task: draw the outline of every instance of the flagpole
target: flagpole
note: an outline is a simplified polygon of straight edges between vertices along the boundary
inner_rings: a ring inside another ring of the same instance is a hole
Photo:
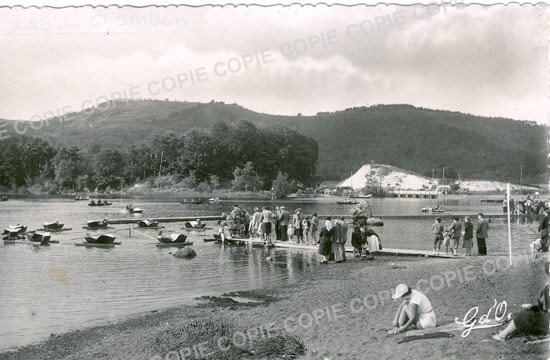
[[[511,234],[511,230],[510,209],[510,185],[508,182],[506,190],[507,196],[507,212],[508,232],[509,252],[509,260],[511,266],[512,264],[512,249]]]

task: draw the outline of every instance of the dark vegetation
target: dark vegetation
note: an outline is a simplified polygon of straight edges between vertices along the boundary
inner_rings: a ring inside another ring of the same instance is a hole
[[[33,130],[24,122],[19,122],[18,128],[48,141],[55,147],[79,148],[88,169],[92,168],[89,155],[114,149],[123,154],[123,160],[130,168],[117,175],[127,183],[154,175],[151,162],[158,166],[160,154],[164,151],[163,174],[176,174],[180,178],[192,176],[200,183],[208,180],[213,174],[222,182],[231,180],[237,167],[242,169],[249,161],[263,182],[249,180],[244,187],[269,189],[278,172],[292,180],[309,186],[321,180],[340,180],[370,161],[392,165],[430,177],[434,168],[435,178],[441,178],[445,166],[445,178],[479,179],[518,182],[523,165],[523,183],[545,183],[546,159],[546,128],[533,122],[498,118],[489,118],[454,112],[433,110],[404,105],[381,105],[348,109],[331,113],[324,112],[313,116],[279,116],[253,112],[235,104],[226,104],[218,102],[203,103],[145,100],[134,100],[103,104],[99,107],[72,114],[64,119],[52,118],[39,130]],[[32,179],[39,170],[35,167],[30,175],[20,168],[16,178],[19,185],[28,174]],[[112,153],[105,156],[115,162],[120,160]]]

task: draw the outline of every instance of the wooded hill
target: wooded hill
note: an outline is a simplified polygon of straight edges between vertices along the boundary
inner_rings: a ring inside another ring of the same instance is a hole
[[[283,116],[258,113],[237,105],[218,102],[200,103],[147,100],[134,100],[102,104],[98,107],[71,114],[63,121],[58,118],[49,119],[49,126],[44,126],[39,130],[32,130],[27,122],[19,122],[18,130],[28,129],[26,134],[39,136],[55,144],[85,148],[93,146],[125,148],[131,145],[150,141],[157,135],[164,135],[171,132],[178,134],[187,132],[194,128],[210,128],[218,122],[231,124],[245,119],[261,128],[280,126],[288,127],[316,140],[319,146],[318,175],[325,180],[336,180],[344,178],[364,164],[373,161],[392,165],[431,177],[435,167],[435,177],[440,177],[444,165],[446,178],[456,178],[460,172],[462,178],[495,180],[519,182],[520,164],[523,164],[523,182],[545,183],[546,159],[546,128],[533,122],[498,118],[489,118],[456,112],[433,110],[404,105],[383,105],[353,108],[330,113],[319,113],[314,116]],[[8,126],[13,131],[12,123]]]

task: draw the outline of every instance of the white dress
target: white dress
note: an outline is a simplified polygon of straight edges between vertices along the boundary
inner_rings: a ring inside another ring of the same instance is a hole
[[[368,247],[370,252],[378,252],[380,249],[380,245],[378,236],[374,235],[372,235],[367,237],[367,241]]]

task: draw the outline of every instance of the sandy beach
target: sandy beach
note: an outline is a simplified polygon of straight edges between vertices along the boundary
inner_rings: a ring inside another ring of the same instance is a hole
[[[544,279],[542,261],[532,265],[526,258],[515,259],[515,265],[509,268],[505,257],[476,257],[457,259],[432,259],[400,257],[378,257],[374,261],[356,260],[317,268],[314,272],[307,268],[301,281],[287,286],[233,294],[239,301],[223,298],[201,298],[196,305],[188,305],[134,317],[116,323],[53,335],[46,341],[0,354],[2,359],[277,359],[547,359],[548,341],[529,345],[526,338],[516,337],[502,344],[489,338],[499,328],[475,329],[465,338],[455,325],[451,338],[427,338],[401,343],[408,335],[386,335],[399,302],[389,299],[393,287],[401,282],[422,289],[432,302],[439,326],[449,329],[456,318],[462,319],[471,308],[479,306],[478,320],[497,302],[507,302],[506,313],[517,311],[522,303],[534,302]],[[488,318],[494,319],[494,308]]]

